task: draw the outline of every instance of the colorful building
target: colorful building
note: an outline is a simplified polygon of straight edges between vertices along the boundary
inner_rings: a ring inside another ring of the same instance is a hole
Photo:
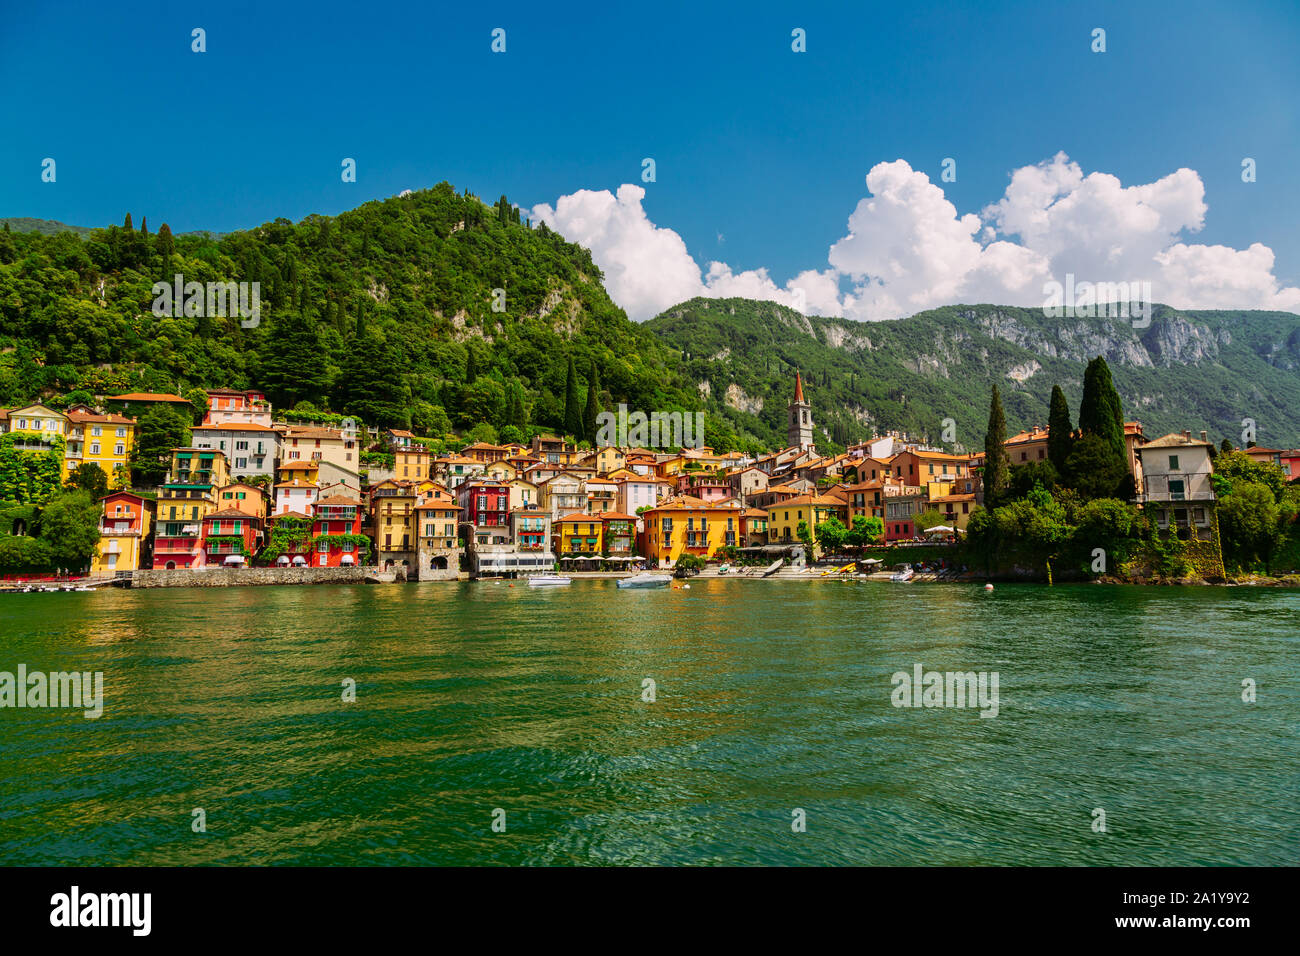
[[[318,567],[335,567],[350,566],[368,563],[370,549],[370,541],[362,536],[362,511],[360,499],[337,494],[316,500],[312,532],[312,565]]]
[[[160,487],[156,505],[156,529],[153,550],[153,568],[158,569],[198,568],[205,566],[206,556],[202,546],[204,518],[217,509],[216,490],[229,484],[229,471],[224,453],[216,449],[179,448],[174,450],[167,481]]]
[[[560,517],[553,522],[554,533],[558,543],[557,552],[560,557],[579,555],[600,555],[603,551],[603,523],[600,516],[591,514],[584,511],[579,511]]]
[[[99,525],[100,541],[98,551],[91,562],[91,574],[97,576],[112,575],[122,571],[132,571],[148,565],[149,538],[152,528],[151,502],[139,495],[119,489],[101,498],[102,514]]]
[[[96,464],[105,474],[110,488],[125,487],[129,482],[129,460],[133,446],[136,420],[121,415],[99,413],[84,405],[75,405],[67,411],[67,443],[65,449],[65,478],[84,463]]]
[[[640,513],[644,524],[642,532],[642,553],[649,559],[663,565],[675,564],[682,554],[687,553],[704,558],[711,557],[717,549],[726,546],[739,546],[741,529],[740,507],[733,502],[710,504],[692,496],[677,494]]]

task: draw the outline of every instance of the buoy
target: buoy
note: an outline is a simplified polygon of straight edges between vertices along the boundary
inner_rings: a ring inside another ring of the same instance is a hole
[[[994,585],[990,583],[987,583],[984,588],[985,591],[994,591]]]

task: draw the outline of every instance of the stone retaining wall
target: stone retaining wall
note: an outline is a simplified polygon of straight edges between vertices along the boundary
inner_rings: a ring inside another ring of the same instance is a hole
[[[353,567],[245,568],[215,568],[204,570],[138,570],[133,573],[131,586],[135,588],[188,587],[211,587],[347,583],[363,583],[379,569],[357,565]]]

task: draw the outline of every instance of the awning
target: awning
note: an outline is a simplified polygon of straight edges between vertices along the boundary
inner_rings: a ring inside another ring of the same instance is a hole
[[[304,566],[308,563],[305,557],[301,555],[295,555],[292,560],[292,563],[296,566]]]
[[[288,555],[281,554],[277,559],[277,565],[287,565],[290,563],[290,559]]]
[[[354,565],[355,561],[352,555],[342,555],[340,559],[340,565]]]
[[[245,563],[245,557],[242,555],[230,554],[232,555],[226,555],[222,564],[229,565],[237,565]]]

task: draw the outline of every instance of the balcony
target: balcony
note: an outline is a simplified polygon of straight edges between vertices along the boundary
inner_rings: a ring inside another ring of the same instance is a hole
[[[1216,497],[1210,479],[1210,472],[1185,472],[1168,474],[1146,475],[1143,480],[1143,492],[1136,498],[1139,503],[1155,502],[1214,501]]]

